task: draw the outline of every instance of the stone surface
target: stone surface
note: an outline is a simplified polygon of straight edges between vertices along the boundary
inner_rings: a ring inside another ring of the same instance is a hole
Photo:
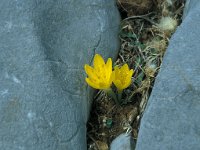
[[[191,0],[189,5],[187,3],[184,20],[171,39],[160,71],[155,82],[155,84],[145,112],[141,122],[141,126],[139,131],[139,135],[136,147],[136,150],[200,150],[200,116],[199,118],[200,110],[200,65],[199,61],[200,53],[200,45],[199,41],[200,37],[200,1],[196,0]]]
[[[135,148],[135,144],[134,140],[130,134],[122,133],[124,134],[121,134],[112,141],[110,148],[110,150],[133,150]]]
[[[85,76],[83,68],[85,63],[91,63],[95,53],[100,53],[104,58],[111,57],[116,57],[118,46],[118,30],[120,19],[114,0],[61,0],[57,1],[53,0],[1,0],[0,7],[0,83],[0,150],[86,150],[86,124],[88,117],[90,106],[91,89],[88,88],[84,80]]]

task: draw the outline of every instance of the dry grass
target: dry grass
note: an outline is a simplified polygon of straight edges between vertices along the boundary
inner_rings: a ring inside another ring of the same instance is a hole
[[[115,105],[113,101],[103,92],[99,91],[94,99],[94,102],[90,119],[88,123],[88,149],[93,150],[107,150],[111,141],[118,135],[123,132],[131,132],[136,141],[139,128],[140,120],[143,114],[157,74],[158,74],[163,57],[165,52],[171,35],[176,27],[176,23],[174,29],[166,29],[159,26],[164,22],[159,23],[162,17],[169,17],[179,24],[181,20],[182,11],[184,4],[183,2],[179,1],[174,2],[172,6],[170,0],[162,1],[164,2],[153,0],[152,8],[147,8],[143,4],[139,15],[134,14],[132,9],[137,5],[131,6],[131,0],[118,0],[118,6],[123,18],[124,18],[121,23],[121,29],[120,34],[121,46],[118,59],[116,60],[115,65],[122,65],[126,63],[135,70],[132,80],[132,85],[123,92],[123,105],[119,107]],[[142,11],[145,8],[152,11],[146,15],[146,10]],[[139,10],[139,5],[137,9]]]

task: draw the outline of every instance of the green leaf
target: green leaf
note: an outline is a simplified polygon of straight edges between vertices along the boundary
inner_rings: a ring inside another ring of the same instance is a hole
[[[137,77],[135,81],[136,84],[139,85],[140,85],[143,80],[143,79],[145,75],[142,71]]]

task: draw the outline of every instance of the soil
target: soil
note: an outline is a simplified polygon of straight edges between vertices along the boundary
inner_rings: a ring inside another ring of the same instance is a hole
[[[120,66],[126,63],[135,71],[133,76],[131,85],[123,91],[122,99],[122,103],[120,106],[115,104],[115,102],[102,91],[99,91],[94,98],[90,117],[87,126],[88,150],[108,150],[112,140],[120,134],[126,132],[131,134],[135,141],[137,140],[140,122],[150,94],[153,86],[154,81],[159,70],[169,39],[174,31],[162,30],[159,27],[159,22],[162,17],[169,17],[175,20],[179,25],[181,21],[182,12],[184,5],[184,1],[176,0],[126,0],[117,0],[117,4],[122,18],[120,35],[119,35],[121,42],[121,46],[118,59],[116,60],[115,64]]]

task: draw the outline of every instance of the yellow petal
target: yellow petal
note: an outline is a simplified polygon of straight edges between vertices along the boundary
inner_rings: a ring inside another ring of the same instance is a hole
[[[99,89],[106,89],[110,88],[110,85],[105,83],[106,82],[100,82],[99,85]]]
[[[120,68],[122,72],[126,72],[129,71],[129,68],[127,64],[125,64]]]
[[[123,90],[123,87],[120,81],[121,80],[117,80],[113,81],[113,82],[117,88],[119,90]]]
[[[112,62],[111,58],[108,58],[107,62],[106,63],[106,69],[108,74],[111,75],[112,71]]]
[[[94,80],[98,80],[98,78],[94,70],[95,69],[90,66],[86,64],[84,67],[86,72],[90,79],[91,78]]]
[[[111,69],[112,71],[112,59],[110,58],[109,57],[106,63],[106,67]]]
[[[94,57],[94,68],[98,70],[104,66],[105,64],[104,59],[100,56],[102,55],[96,54]]]
[[[107,71],[105,71],[107,80],[109,82],[110,79],[112,74],[112,62],[111,58],[108,58],[107,63],[106,61],[106,66],[105,70]]]
[[[116,66],[115,66],[113,71],[112,72],[112,77],[111,75],[113,82],[115,80],[116,76]]]
[[[129,72],[129,74],[132,78],[132,76],[134,72],[134,70],[132,68]]]
[[[119,69],[119,67],[117,66],[115,66],[114,69],[115,70]]]
[[[129,70],[129,68],[127,64],[125,64],[120,68],[116,66],[114,69],[113,74],[115,75],[113,75],[114,77],[113,82],[118,89],[118,90],[122,90],[128,87],[131,83],[131,78],[133,74],[133,69]]]
[[[115,76],[115,80],[120,78],[120,71],[118,66],[115,66],[114,68]]]
[[[111,84],[115,79],[115,71],[112,71],[111,77],[110,80]]]
[[[134,72],[132,68],[127,74],[126,79],[127,81],[131,80],[132,76]]]
[[[87,64],[86,63],[84,67],[86,74],[91,74],[89,73],[93,72],[93,68]]]
[[[130,87],[131,81],[132,80],[127,80],[127,82],[123,85],[123,89],[127,88],[129,85]]]
[[[128,87],[129,85],[130,87],[131,82],[131,78],[133,74],[133,69],[131,69],[128,73],[126,77],[125,78],[126,81],[124,85],[124,89]]]
[[[98,84],[93,82],[88,78],[85,78],[85,79],[89,86],[90,85],[92,87],[96,89],[100,89]]]

